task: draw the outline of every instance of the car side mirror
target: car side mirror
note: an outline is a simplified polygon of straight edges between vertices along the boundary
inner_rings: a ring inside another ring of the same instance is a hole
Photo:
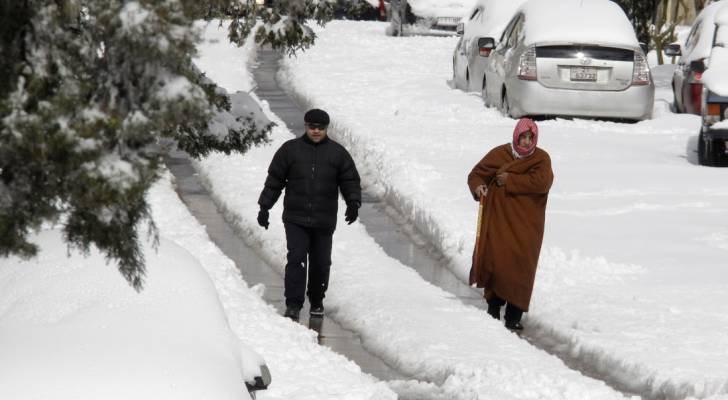
[[[670,57],[681,56],[681,47],[679,43],[671,43],[673,44],[669,44],[664,47],[664,54]]]
[[[461,22],[457,24],[456,29],[456,33],[458,36],[462,36],[464,33],[464,24],[465,23]]]
[[[496,46],[495,39],[491,37],[486,37],[482,38],[479,38],[478,41],[479,55],[482,57],[488,57],[492,51]]]

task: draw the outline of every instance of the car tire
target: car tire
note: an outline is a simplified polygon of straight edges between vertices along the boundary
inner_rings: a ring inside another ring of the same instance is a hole
[[[675,88],[674,79],[672,83],[673,99],[673,111],[676,113],[681,113],[681,112],[678,105],[677,98],[675,91]]]
[[[467,67],[466,70],[466,76],[464,92],[470,92],[471,88],[470,81],[469,69]]]
[[[707,162],[707,157],[706,159],[707,151],[709,149],[706,148],[707,144],[705,140],[704,139],[703,134],[701,131],[698,136],[697,153],[698,151],[698,161],[699,165],[708,165]]]

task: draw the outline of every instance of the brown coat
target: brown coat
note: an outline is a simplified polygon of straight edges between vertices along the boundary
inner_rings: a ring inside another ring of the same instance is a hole
[[[545,215],[548,193],[553,180],[550,157],[544,150],[537,148],[532,155],[518,160],[513,156],[510,143],[493,148],[473,169],[468,176],[468,185],[472,194],[479,185],[487,185],[488,191],[484,204],[480,235],[479,260],[474,259],[470,274],[470,283],[485,288],[486,299],[497,296],[528,312],[544,231]],[[501,172],[509,172],[507,179],[503,186],[497,186],[495,176]]]

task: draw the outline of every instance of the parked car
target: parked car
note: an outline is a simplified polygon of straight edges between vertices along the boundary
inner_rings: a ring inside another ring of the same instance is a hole
[[[386,10],[384,0],[337,0],[333,3],[334,9],[334,18],[338,19],[359,20],[386,20]]]
[[[505,115],[514,117],[548,115],[641,120],[651,117],[654,100],[654,85],[647,60],[628,18],[617,4],[608,0],[530,0],[521,6],[504,31],[489,59],[485,74],[484,97],[486,104],[499,107]]]
[[[443,34],[454,35],[458,24],[466,13],[474,4],[476,0],[389,0],[390,25],[387,29],[386,34],[392,36],[401,36],[409,33],[422,34]]]
[[[482,91],[486,64],[495,42],[502,34],[508,23],[518,9],[526,0],[477,0],[476,4],[467,16],[467,20],[457,25],[457,33],[460,37],[453,54],[453,83],[455,87],[467,91]]]
[[[728,7],[723,7],[715,16],[714,20],[715,30],[713,37],[711,51],[707,59],[707,69],[702,77],[703,87],[701,98],[701,105],[702,124],[698,144],[698,158],[701,165],[717,166],[728,165]]]
[[[712,48],[715,35],[715,17],[718,12],[728,6],[728,0],[713,2],[702,10],[694,22],[684,44],[673,44],[666,47],[665,52],[667,56],[681,56],[674,72],[672,84],[674,96],[674,107],[677,112],[701,115],[701,110],[703,88],[702,75],[705,70],[710,52]]]

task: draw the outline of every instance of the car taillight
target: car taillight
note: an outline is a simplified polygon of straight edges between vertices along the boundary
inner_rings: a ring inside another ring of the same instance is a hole
[[[537,80],[537,65],[536,50],[534,46],[532,46],[526,51],[521,55],[519,62],[518,78],[522,80]]]
[[[648,63],[645,57],[641,51],[635,51],[634,56],[633,80],[632,83],[634,85],[646,85],[650,84],[650,71]]]
[[[706,114],[708,115],[721,117],[719,116],[721,115],[720,108],[720,104],[716,104],[712,103],[711,104],[707,104]]]
[[[720,104],[708,103],[706,106],[705,113],[703,116],[704,123],[708,126],[721,121],[721,108]]]
[[[690,91],[690,97],[693,105],[694,113],[699,115],[702,111],[702,103],[703,83],[692,83],[689,85]]]
[[[491,48],[480,47],[479,50],[479,55],[482,57],[489,57],[490,54],[492,50]]]

